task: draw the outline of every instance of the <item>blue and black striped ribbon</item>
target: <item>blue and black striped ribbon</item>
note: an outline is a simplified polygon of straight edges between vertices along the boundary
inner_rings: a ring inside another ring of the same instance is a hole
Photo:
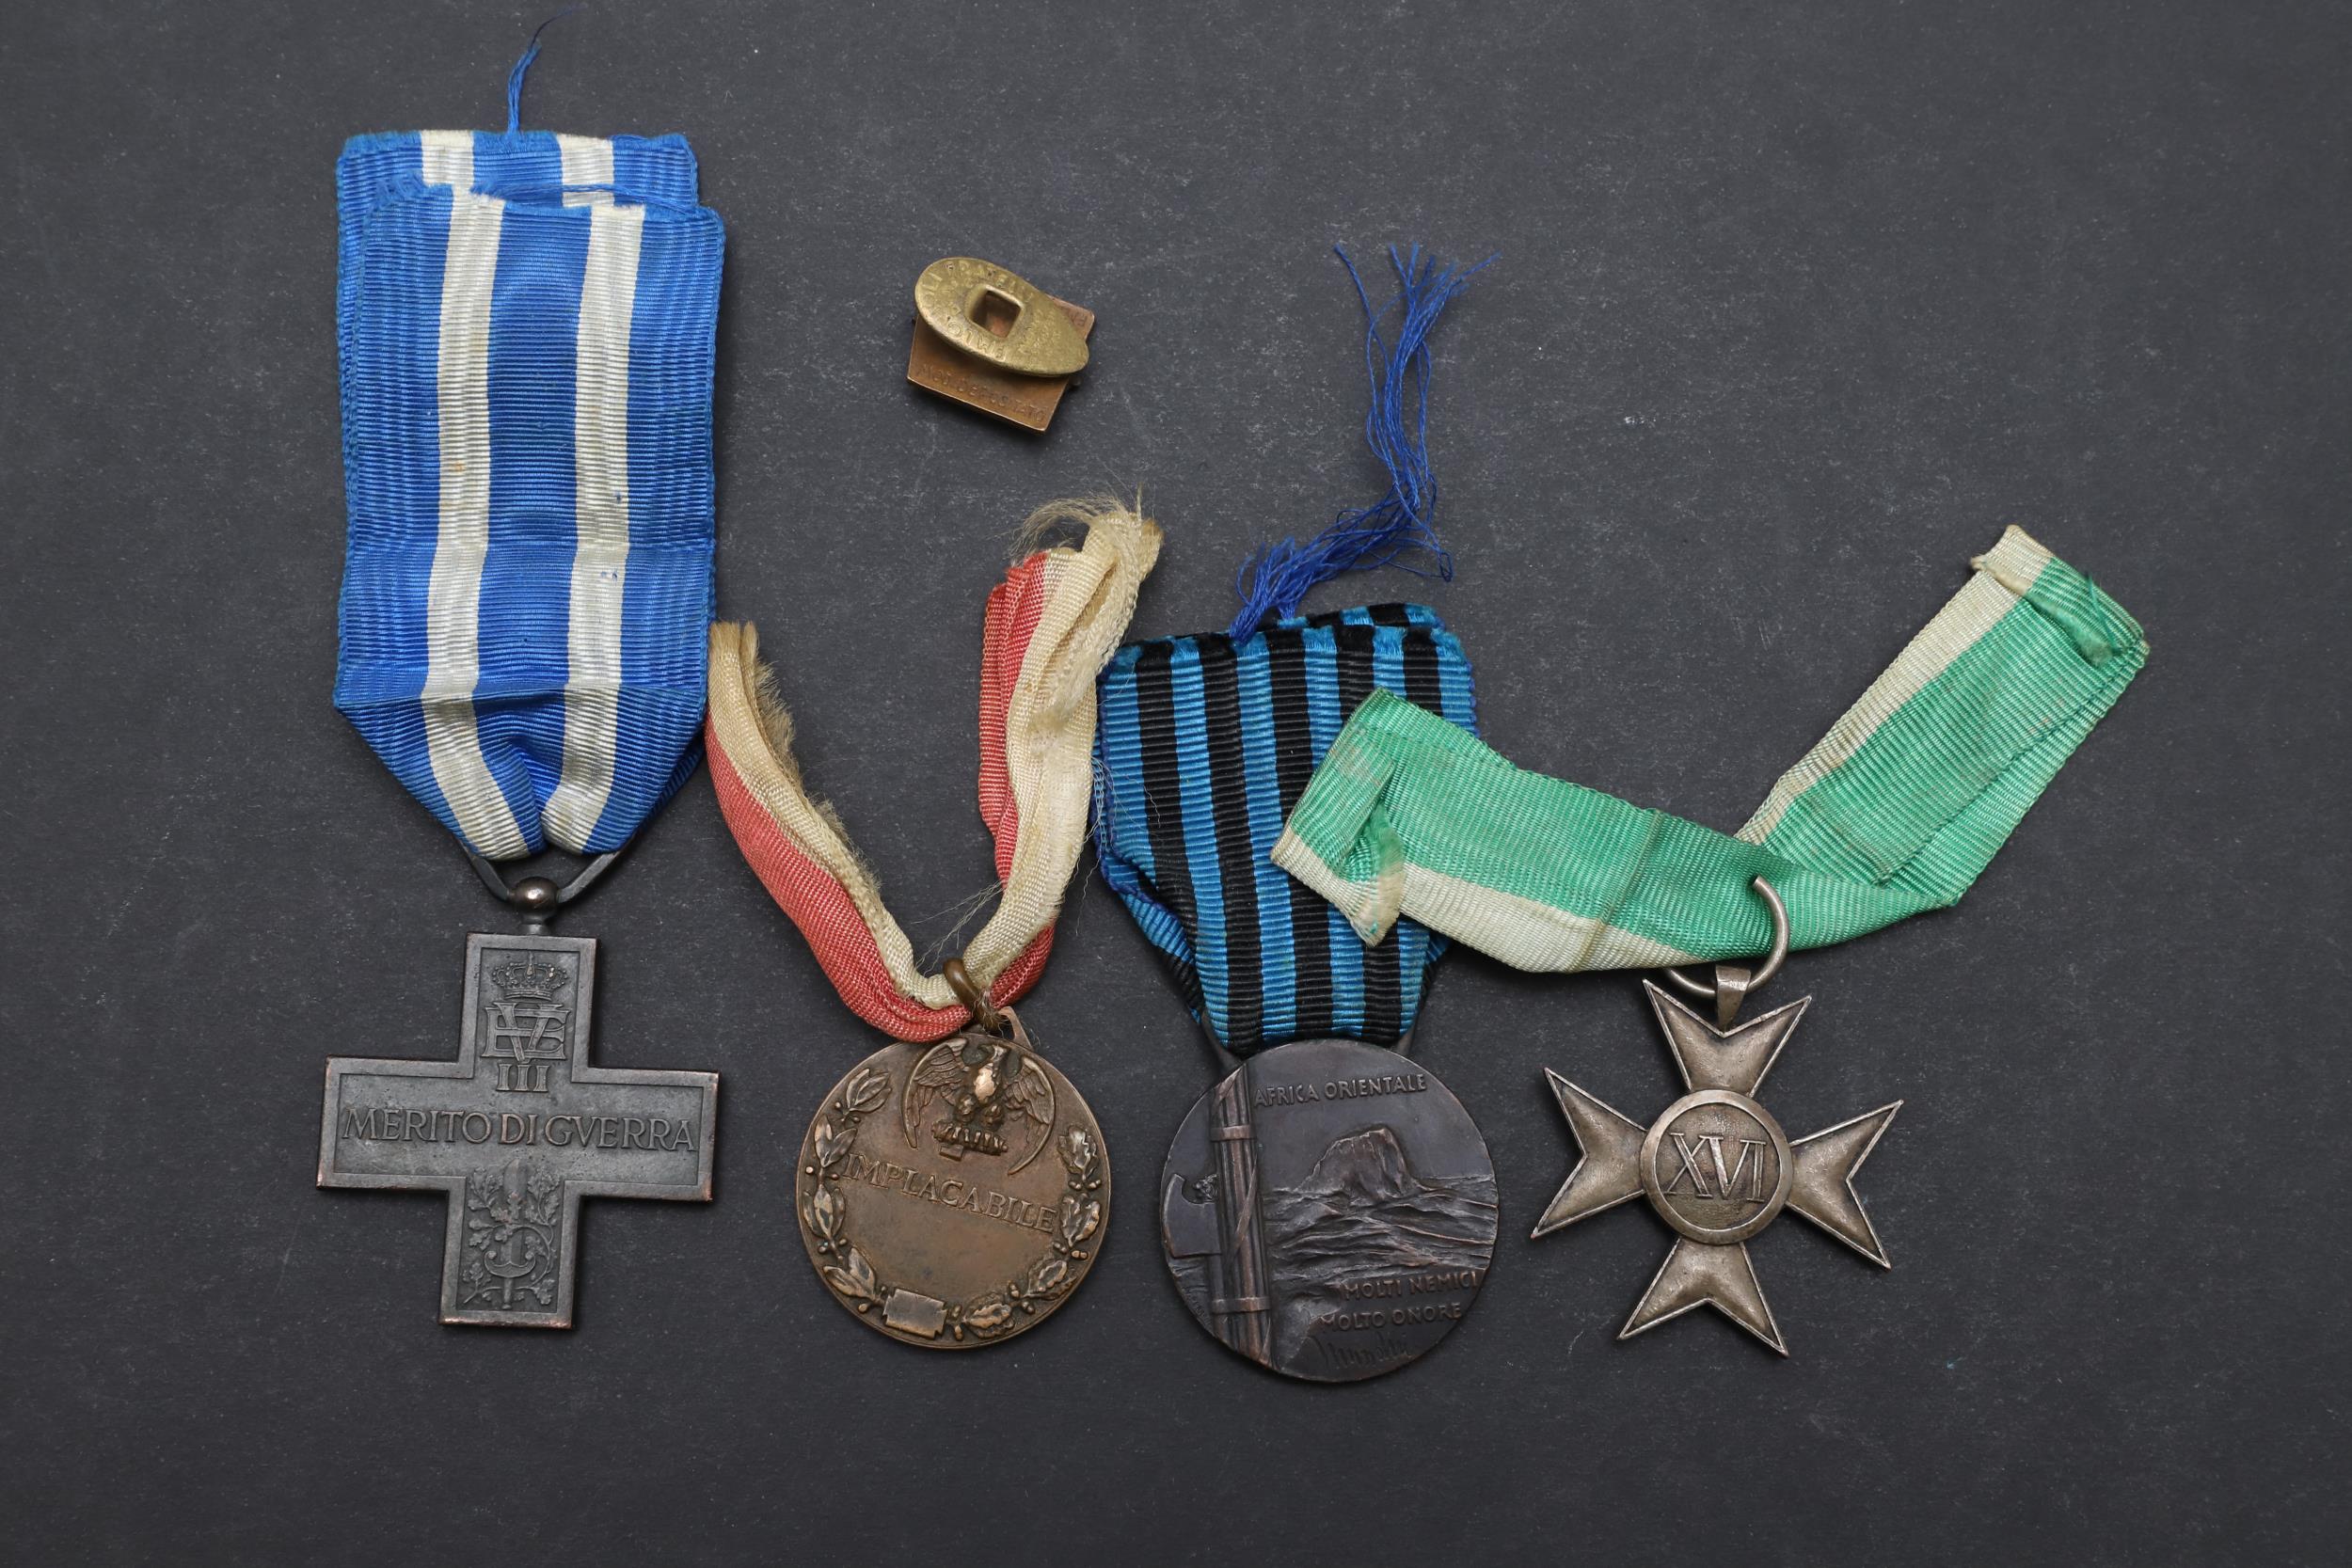
[[[1284,821],[1348,716],[1377,687],[1476,731],[1470,668],[1457,640],[1423,606],[1385,605],[1283,621],[1244,640],[1218,633],[1165,639],[1122,646],[1101,675],[1094,831],[1103,872],[1151,942],[1168,958],[1186,1004],[1221,1046],[1243,1055],[1297,1039],[1339,1037],[1392,1046],[1411,1029],[1444,940],[1407,919],[1378,947],[1366,947],[1336,911],[1269,860]]]

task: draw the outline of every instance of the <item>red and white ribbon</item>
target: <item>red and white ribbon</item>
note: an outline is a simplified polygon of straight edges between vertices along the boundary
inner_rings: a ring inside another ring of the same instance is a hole
[[[1017,563],[987,600],[981,663],[979,809],[993,839],[1002,899],[961,957],[974,981],[999,1006],[1025,994],[1045,965],[1061,900],[1086,838],[1098,673],[1124,637],[1141,582],[1156,560],[1160,538],[1156,524],[1115,503],[1059,502],[1031,518],[1031,533],[1063,523],[1085,528],[1084,544],[1038,550]],[[919,973],[911,942],[883,902],[878,883],[830,807],[809,796],[791,750],[792,721],[775,693],[773,674],[759,663],[754,626],[722,623],[711,627],[707,749],[721,809],[750,865],[805,937],[842,997],[858,1016],[899,1039],[922,1043],[952,1034],[972,1017],[943,977]]]

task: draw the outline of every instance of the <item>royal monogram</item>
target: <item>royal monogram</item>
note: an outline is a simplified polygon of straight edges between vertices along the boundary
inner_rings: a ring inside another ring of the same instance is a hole
[[[435,1189],[450,1195],[440,1312],[443,1323],[568,1327],[572,1320],[580,1198],[620,1196],[707,1201],[710,1198],[717,1077],[712,1073],[596,1068],[587,1063],[596,942],[586,938],[470,936],[464,1032],[455,1062],[334,1058],[328,1062],[318,1183],[323,1187]]]
[[[501,995],[489,1003],[482,1055],[500,1062],[497,1088],[502,1092],[548,1093],[552,1068],[566,1054],[571,1010],[558,999],[570,987],[570,976],[561,964],[526,959],[499,966],[489,975]]]

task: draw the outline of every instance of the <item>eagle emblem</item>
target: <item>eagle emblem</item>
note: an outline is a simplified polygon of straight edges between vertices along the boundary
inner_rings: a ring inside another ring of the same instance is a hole
[[[960,1161],[966,1152],[1015,1157],[1008,1177],[1025,1168],[1043,1148],[1056,1120],[1054,1089],[1047,1073],[1016,1047],[982,1035],[961,1035],[936,1045],[916,1062],[902,1101],[902,1124],[910,1148],[918,1147],[922,1120],[936,1100],[943,1115],[930,1129],[943,1157]]]

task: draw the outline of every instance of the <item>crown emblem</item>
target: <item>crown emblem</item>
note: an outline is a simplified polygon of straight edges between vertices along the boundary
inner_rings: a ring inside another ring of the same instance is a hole
[[[570,977],[564,966],[551,962],[527,958],[499,966],[489,973],[508,1002],[526,998],[553,1003],[570,984]]]

